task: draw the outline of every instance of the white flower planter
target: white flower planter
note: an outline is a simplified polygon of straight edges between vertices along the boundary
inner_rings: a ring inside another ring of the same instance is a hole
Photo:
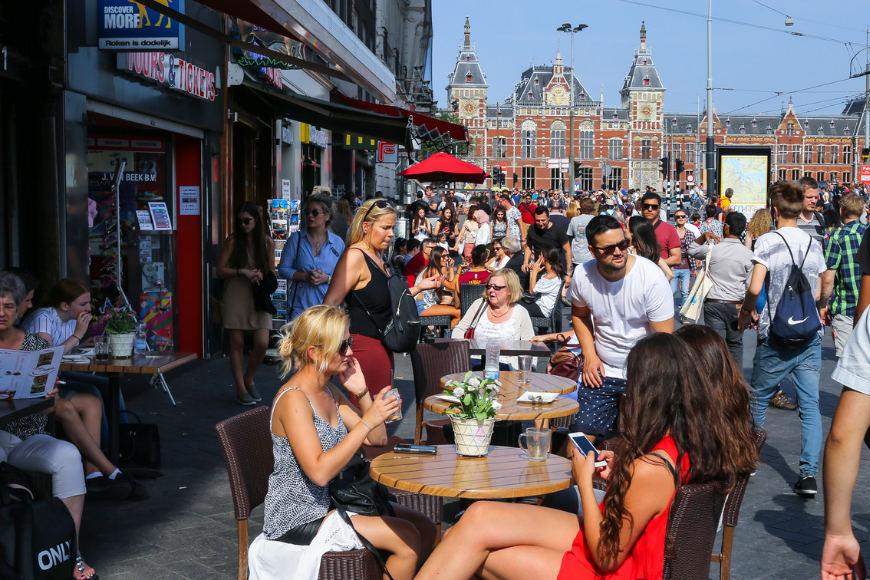
[[[453,425],[456,453],[463,456],[484,456],[488,454],[490,441],[492,436],[495,418],[491,418],[480,421],[473,419],[464,419],[450,416]]]
[[[107,332],[110,347],[114,358],[132,358],[136,333],[113,334]]]

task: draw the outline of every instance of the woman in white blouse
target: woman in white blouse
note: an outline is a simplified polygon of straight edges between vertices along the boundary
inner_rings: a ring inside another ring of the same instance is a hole
[[[473,302],[463,318],[452,331],[452,338],[463,338],[470,327],[475,328],[474,339],[484,342],[491,341],[531,340],[534,333],[528,312],[516,304],[523,294],[518,276],[513,270],[503,269],[492,273],[487,282],[484,296]],[[501,370],[515,370],[519,367],[517,357],[507,357],[501,356],[500,361]],[[483,367],[479,356],[472,356],[472,369],[479,370]]]

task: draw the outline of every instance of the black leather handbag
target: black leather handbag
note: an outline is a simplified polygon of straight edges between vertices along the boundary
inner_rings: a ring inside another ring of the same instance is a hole
[[[125,423],[119,424],[119,445],[120,467],[136,467],[152,469],[159,469],[161,462],[161,449],[158,428],[157,424],[143,424],[139,416],[131,411],[120,411],[136,418],[137,423]]]
[[[330,484],[330,496],[337,509],[340,507],[349,512],[369,516],[379,516],[386,510],[389,499],[389,495],[385,486],[375,481],[369,474],[369,467],[360,449],[351,459],[345,467]]]

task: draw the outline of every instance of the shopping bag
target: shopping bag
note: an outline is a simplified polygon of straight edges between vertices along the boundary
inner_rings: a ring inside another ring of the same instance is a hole
[[[708,274],[708,271],[713,248],[713,244],[708,244],[704,267],[692,286],[687,299],[680,311],[681,316],[696,322],[700,317],[703,308],[704,300],[712,287],[713,283]]]

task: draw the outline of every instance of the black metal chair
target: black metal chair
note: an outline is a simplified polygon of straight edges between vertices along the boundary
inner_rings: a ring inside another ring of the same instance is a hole
[[[443,343],[431,344],[419,344],[415,350],[411,352],[411,361],[414,377],[416,404],[416,411],[415,444],[420,444],[422,439],[423,417],[423,402],[426,397],[441,393],[443,389],[440,384],[440,378],[448,374],[463,373],[471,370],[470,351],[469,343],[465,341],[452,341]],[[443,434],[443,427],[449,423],[449,419],[426,422],[426,443],[431,445],[448,443]]]

